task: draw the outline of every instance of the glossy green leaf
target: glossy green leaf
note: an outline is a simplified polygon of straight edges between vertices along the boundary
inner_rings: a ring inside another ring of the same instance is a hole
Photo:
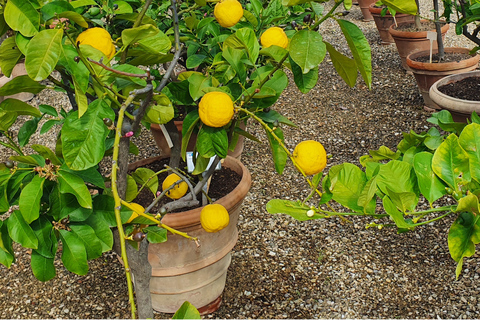
[[[267,130],[265,130],[270,146],[274,163],[275,169],[277,173],[282,174],[284,170],[288,157],[287,153],[282,147],[277,139],[275,139],[273,135]],[[277,138],[279,138],[284,144],[284,136],[283,132],[280,127],[273,128],[275,125],[267,123],[267,124],[273,131]]]
[[[8,268],[10,268],[11,264],[15,261],[15,257],[12,244],[13,243],[8,233],[7,224],[8,223],[0,220],[0,263],[7,267]]]
[[[175,313],[172,318],[173,319],[201,319],[200,313],[199,312],[190,302],[186,301],[182,304],[182,305]]]
[[[80,239],[72,232],[65,230],[58,230],[60,234],[60,238],[62,242],[63,248],[61,258],[64,265],[68,270],[76,274],[80,275],[84,275],[88,273],[87,253],[84,245],[81,239]]]
[[[189,86],[189,90],[190,94],[194,101],[198,100],[201,97],[206,93],[206,89],[213,86],[211,77],[207,77],[203,75],[198,73],[194,73],[188,78]]]
[[[3,85],[0,89],[0,96],[6,96],[15,94],[23,92],[29,92],[37,94],[47,87],[33,80],[27,75],[23,75],[14,78],[10,81]]]
[[[33,37],[28,46],[25,62],[25,66],[28,74],[33,80],[38,81],[44,80],[51,74],[60,58],[62,51],[62,45],[63,29],[46,29],[48,30],[43,30]]]
[[[35,251],[39,254],[47,258],[54,258],[56,251],[56,247],[52,240],[53,225],[43,214],[40,218],[31,223],[31,226],[35,234],[39,241],[38,247]]]
[[[63,52],[58,63],[68,70],[69,73],[71,74],[74,81],[75,88],[81,89],[80,91],[84,93],[87,91],[89,83],[90,74],[87,68],[83,62],[76,62],[75,58],[78,54],[77,50],[73,46],[69,45],[63,45]]]
[[[126,29],[122,31],[122,39],[123,47],[125,47],[135,43],[143,39],[156,35],[159,31],[154,25],[146,24],[148,25],[144,25],[134,28]]]
[[[66,163],[70,169],[77,170],[84,170],[94,166],[102,160],[105,152],[105,140],[109,131],[103,122],[103,118],[115,119],[115,115],[112,109],[102,100],[95,100],[90,104],[86,113],[80,118],[78,118],[78,112],[72,112],[66,119],[61,132],[61,136],[63,148],[63,155]]]
[[[434,113],[433,113],[431,117],[426,120],[429,122],[438,125],[441,129],[448,132],[461,133],[461,132],[466,125],[465,123],[459,123],[454,121],[452,116],[448,110],[441,110],[441,111]]]
[[[202,157],[209,158],[217,155],[221,158],[226,158],[228,151],[228,138],[226,130],[222,128],[214,128],[206,126],[202,126],[202,127],[198,134],[196,146],[199,153]]]
[[[406,221],[402,212],[400,212],[392,201],[387,195],[383,199],[383,205],[385,210],[389,215],[395,223],[399,229],[404,229],[413,230],[415,226],[415,225],[410,222]]]
[[[90,215],[88,219],[84,221],[88,225],[94,230],[96,236],[100,242],[102,252],[106,252],[111,250],[114,242],[113,235],[112,231],[106,218],[97,210],[94,210],[94,214]],[[113,211],[113,206],[111,208]],[[94,207],[95,208],[95,204]]]
[[[32,250],[31,257],[31,264],[32,272],[37,279],[44,282],[53,279],[56,275],[56,270],[54,264],[54,258],[45,257],[39,253],[35,250]]]
[[[244,63],[242,60],[244,56],[245,55],[243,50],[237,49],[227,46],[225,46],[222,55],[225,60],[230,64],[235,71],[241,82],[243,83],[245,82],[247,77],[246,68]]]
[[[390,199],[393,203],[402,213],[406,213],[408,211],[413,212],[418,203],[419,198],[417,194],[413,192],[396,192],[392,191],[387,185],[386,190],[387,188],[387,194]]]
[[[294,78],[294,81],[298,88],[302,93],[308,93],[317,83],[319,76],[318,71],[318,67],[311,69],[308,73],[304,74],[299,66],[290,58],[290,63]]]
[[[101,242],[96,235],[95,230],[91,226],[84,224],[69,224],[69,226],[72,231],[83,243],[85,247],[87,254],[87,259],[90,260],[100,257],[102,253],[102,246]]]
[[[2,42],[0,46],[0,67],[2,72],[5,76],[10,77],[13,69],[18,62],[22,54],[16,44],[15,37],[9,37]]]
[[[357,66],[355,60],[346,56],[339,52],[329,43],[325,42],[327,50],[329,54],[333,64],[337,72],[342,78],[350,87],[354,87],[356,83],[357,75],[358,77]]]
[[[396,160],[392,160],[392,161],[380,166],[377,179],[377,184],[379,188],[383,193],[388,194],[389,190],[397,193],[410,192],[417,193],[416,186],[416,178],[411,165],[405,162]]]
[[[470,169],[471,177],[480,183],[480,124],[472,123],[465,127],[459,137],[459,141],[460,145],[467,153],[469,157],[470,165]]]
[[[182,140],[181,155],[183,160],[185,161],[186,159],[186,153],[188,145],[188,143],[193,132],[197,124],[200,120],[198,112],[198,110],[194,110],[196,111],[189,112],[186,116],[183,123],[182,130]]]
[[[336,20],[340,26],[348,44],[358,69],[364,80],[369,89],[371,88],[372,80],[371,49],[369,44],[365,36],[358,26],[353,23],[349,21],[340,19],[336,19]]]
[[[62,165],[61,161],[58,158],[52,150],[51,150],[47,147],[43,145],[38,144],[35,144],[31,145],[31,148],[46,159],[49,159],[53,165]]]
[[[132,173],[132,177],[138,184],[142,185],[146,185],[146,186],[155,196],[158,189],[159,184],[158,177],[153,170],[152,170],[148,168],[138,168]]]
[[[330,182],[329,190],[333,195],[333,200],[350,209],[357,212],[363,212],[364,208],[358,204],[358,200],[361,196],[366,183],[366,178],[365,174],[361,169],[354,165],[349,163],[343,163],[345,164],[338,165],[331,168],[328,174]]]
[[[275,123],[275,121],[294,127],[298,127],[296,125],[287,118],[276,111],[274,110],[270,110],[267,112],[260,112],[256,113],[257,116],[264,121],[268,123]]]
[[[92,209],[92,202],[90,193],[84,182],[82,178],[63,170],[59,170],[58,173],[59,191],[62,193],[67,193],[71,194],[75,196],[79,204],[84,208]]]
[[[84,28],[88,28],[88,24],[84,17],[81,15],[73,11],[66,11],[58,14],[59,18],[65,18],[69,20],[70,21],[74,22]]]
[[[138,41],[138,48],[147,53],[158,55],[162,55],[166,56],[169,52],[172,46],[170,38],[158,29],[158,33],[153,36],[147,37],[149,38],[142,39]]]
[[[451,226],[448,235],[448,245],[451,256],[457,263],[456,274],[457,280],[461,272],[463,264],[463,257],[472,257],[475,253],[475,245],[480,243],[480,228],[479,215],[475,216],[472,212],[462,212]]]
[[[362,207],[365,214],[370,213],[375,213],[375,205],[371,205],[372,201],[374,198],[377,191],[376,177],[374,177],[374,178],[368,181],[365,185],[359,197],[357,202],[358,206]]]
[[[159,124],[164,124],[168,122],[174,118],[174,108],[172,103],[170,99],[164,94],[154,95],[153,100],[157,103],[154,105],[150,105],[147,109],[144,118],[147,122]]]
[[[125,198],[126,201],[129,202],[133,201],[137,196],[138,194],[138,187],[136,182],[129,174],[127,177],[127,186]]]
[[[471,193],[470,193],[465,196],[459,199],[457,207],[455,211],[458,212],[471,212],[475,214],[477,216],[480,214],[479,201],[478,197],[475,195]]]
[[[0,104],[0,111],[4,110],[4,111],[17,113],[15,114],[19,115],[25,115],[37,117],[41,117],[41,115],[40,111],[36,108],[20,100],[11,98],[10,98],[3,100]]]
[[[150,226],[144,229],[144,230],[147,234],[147,240],[151,243],[162,243],[167,241],[167,230],[158,226]]]
[[[18,31],[23,35],[27,37],[31,37],[38,33],[38,30],[40,26],[40,15],[29,1],[21,0],[9,0],[6,4],[4,11],[4,16],[7,23],[13,30]]]
[[[22,163],[35,166],[40,165],[38,166],[43,166],[45,163],[43,157],[43,162],[41,162],[33,155],[29,155],[31,156],[12,156],[8,158],[13,161],[17,161]],[[42,157],[40,156],[39,156],[40,158]]]
[[[38,218],[40,213],[40,202],[43,195],[43,186],[46,179],[37,175],[26,185],[23,189],[20,195],[19,204],[19,208],[22,215],[25,221],[29,224]]]
[[[114,13],[117,14],[124,14],[133,13],[133,8],[125,1],[113,1],[114,5],[116,5],[116,9],[114,9]]]
[[[25,248],[38,249],[38,239],[35,234],[33,230],[30,226],[24,219],[21,213],[17,210],[15,210],[6,221],[9,234],[12,240],[20,244]]]
[[[469,157],[465,150],[459,145],[458,137],[454,134],[450,134],[437,149],[434,154],[432,162],[432,168],[436,175],[440,177],[448,186],[459,193],[459,182],[464,181],[470,181]]]
[[[20,147],[23,147],[27,145],[32,135],[36,132],[40,118],[35,118],[25,122],[21,127],[17,135],[18,142]]]
[[[414,15],[418,12],[417,6],[415,0],[382,0],[382,3],[400,13],[404,13],[412,15]]]
[[[321,216],[317,214],[312,217],[308,217],[307,213],[310,209],[310,207],[300,201],[295,201],[279,199],[273,199],[268,202],[266,206],[266,210],[271,214],[285,214],[289,215],[295,219],[299,221],[304,221],[321,218]]]
[[[254,31],[250,28],[242,28],[238,30],[237,30],[235,34],[238,39],[243,45],[247,52],[250,62],[255,63],[256,63],[259,54],[259,50],[260,46]]]
[[[27,51],[27,47],[30,42],[32,38],[23,36],[21,33],[17,33],[15,37],[16,46],[20,52],[24,55],[25,55]]]
[[[306,74],[313,69],[318,68],[318,66],[323,60],[326,54],[326,46],[321,35],[318,32],[304,29],[298,32],[292,37],[290,45],[290,57],[302,70],[302,74]]]
[[[413,164],[415,172],[417,176],[418,184],[420,191],[429,202],[432,203],[446,194],[445,187],[441,180],[436,176],[432,168],[432,164],[433,154],[426,152],[423,152],[415,154]]]
[[[100,217],[110,226],[108,227],[113,227],[117,225],[116,223],[114,210],[115,204],[113,196],[105,194],[95,195],[95,197],[93,200],[93,204],[94,214],[86,220],[87,224],[91,225],[89,221],[92,217]],[[94,227],[95,231],[99,228]],[[99,238],[104,239],[100,235]]]

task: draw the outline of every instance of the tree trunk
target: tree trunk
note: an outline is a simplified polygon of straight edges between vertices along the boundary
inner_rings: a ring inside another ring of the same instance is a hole
[[[439,9],[438,0],[433,0],[434,8],[434,18],[437,36],[438,52],[439,58],[439,62],[444,60],[445,56],[444,47],[441,29],[441,23],[439,19],[439,15],[438,11]]]

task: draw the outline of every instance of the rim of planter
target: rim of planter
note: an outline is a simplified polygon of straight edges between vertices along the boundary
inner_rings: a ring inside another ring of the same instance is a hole
[[[395,24],[392,24],[389,29],[390,34],[394,37],[401,38],[407,38],[411,39],[426,38],[427,34],[427,31],[412,31],[414,32],[406,31],[400,31],[395,28]],[[441,27],[442,34],[446,33],[449,29],[450,25],[446,22],[442,28]],[[414,22],[404,22],[397,25],[400,26],[407,25],[411,24],[414,24]],[[422,18],[421,23],[428,22],[430,21],[423,19]],[[433,28],[432,30],[428,30],[431,31],[435,31]]]
[[[378,7],[374,4],[376,3],[372,3],[371,5],[370,3],[369,9],[372,14],[376,14],[381,15],[381,13],[384,8],[382,7]],[[397,13],[396,16],[407,16],[410,14],[401,13]],[[387,10],[385,16],[391,16],[391,14],[387,8]]]
[[[467,100],[455,98],[447,95],[439,91],[438,87],[451,83],[453,83],[469,77],[480,77],[480,70],[476,70],[447,76],[436,81],[431,87],[429,91],[429,94],[432,100],[441,106],[443,101],[448,100],[452,102],[448,108],[450,110],[464,114],[469,114],[473,111],[480,112],[480,101]]]
[[[433,71],[444,71],[456,70],[469,67],[479,63],[480,55],[476,54],[470,54],[470,58],[458,61],[436,63],[424,62],[415,61],[416,58],[430,55],[430,50],[424,50],[409,54],[406,58],[407,65],[413,69]],[[456,47],[449,47],[444,49],[446,53],[454,53],[469,54],[471,49],[466,48]],[[438,49],[432,50],[432,54],[438,53]],[[439,70],[438,65],[441,65],[441,69]]]

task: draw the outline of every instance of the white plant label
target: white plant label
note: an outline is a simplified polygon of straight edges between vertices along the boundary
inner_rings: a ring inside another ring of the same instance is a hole
[[[430,40],[430,60],[429,58],[430,63],[432,63],[432,59],[433,43],[437,38],[437,32],[431,31],[427,31],[427,39]]]
[[[194,163],[193,162],[193,152],[187,152],[186,155],[187,168],[189,173],[193,172],[195,167]],[[208,165],[205,171],[207,171],[213,163],[215,156],[213,157],[211,157]],[[220,170],[221,168],[221,161],[219,161],[217,167],[216,166],[215,170]],[[197,155],[198,157],[198,152]]]

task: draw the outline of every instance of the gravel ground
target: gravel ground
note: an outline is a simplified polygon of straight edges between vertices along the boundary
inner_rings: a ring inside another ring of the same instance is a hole
[[[308,193],[304,182],[290,165],[282,176],[275,175],[271,159],[265,153],[266,145],[247,141],[242,159],[251,172],[253,180],[252,188],[244,203],[239,223],[239,240],[235,246],[221,308],[205,318],[480,318],[480,288],[474,284],[480,276],[479,254],[465,260],[464,270],[459,280],[455,280],[455,263],[448,254],[447,233],[451,220],[424,226],[406,234],[398,234],[392,229],[365,229],[369,220],[361,217],[352,219],[347,223],[336,220],[318,220],[300,223],[284,215],[269,215],[264,207],[271,198],[302,198]],[[360,8],[354,7],[348,17],[363,29],[372,47],[373,63],[373,89],[368,90],[361,79],[353,89],[346,86],[326,58],[320,69],[320,83],[306,96],[292,86],[287,89],[275,108],[298,124],[298,129],[285,128],[286,144],[292,149],[302,139],[315,139],[322,142],[331,156],[327,168],[346,161],[358,164],[357,157],[383,145],[393,147],[401,140],[403,131],[427,129],[429,113],[423,109],[423,103],[413,77],[403,70],[395,46],[379,46],[380,40],[373,22],[362,22]],[[123,270],[115,255],[110,252],[90,263],[90,273],[86,276],[77,276],[59,267],[56,279],[45,283],[38,282],[31,274],[29,250],[15,246],[17,261],[10,269],[0,266],[0,318],[129,318],[129,308]],[[469,47],[474,46],[450,30],[445,44]],[[31,104],[53,103],[67,103],[47,93],[35,97]],[[323,34],[328,41],[338,43],[336,30],[328,23]],[[139,142],[144,157],[156,153],[152,145]],[[252,123],[248,127],[265,141],[259,126]],[[155,314],[156,318],[169,317],[164,314]],[[5,151],[1,149],[1,158],[5,158]]]

